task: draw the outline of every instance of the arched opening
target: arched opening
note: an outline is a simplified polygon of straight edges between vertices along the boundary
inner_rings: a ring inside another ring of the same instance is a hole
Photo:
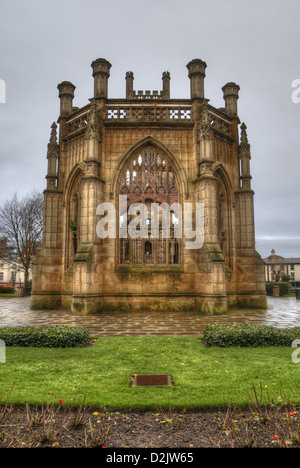
[[[232,213],[231,206],[232,206],[230,189],[226,174],[224,169],[219,167],[215,174],[217,177],[217,186],[218,208],[218,230],[219,244],[223,253],[225,259],[225,263],[232,269],[232,219],[231,221]]]
[[[78,170],[71,183],[69,187],[66,208],[67,209],[66,214],[66,268],[72,265],[74,257],[80,244],[80,231],[81,209],[81,185],[82,171]]]
[[[163,151],[149,142],[133,152],[125,162],[119,174],[118,183],[118,194],[124,196],[126,202],[119,212],[119,223],[121,228],[126,230],[127,234],[119,239],[118,255],[120,264],[126,264],[141,265],[145,264],[158,265],[179,264],[180,241],[176,227],[178,223],[178,208],[179,198],[178,183],[174,166],[170,157]],[[133,236],[132,226],[136,227]]]

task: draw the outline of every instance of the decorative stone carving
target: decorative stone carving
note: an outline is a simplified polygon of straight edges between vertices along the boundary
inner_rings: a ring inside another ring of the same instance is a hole
[[[47,187],[52,188],[56,186],[57,172],[57,163],[59,155],[59,152],[57,140],[57,126],[54,121],[51,127],[51,134],[47,149],[48,168],[47,173]]]
[[[100,142],[100,135],[99,122],[97,114],[97,104],[95,100],[93,100],[91,104],[91,107],[88,122],[87,127],[85,131],[85,138],[86,140],[95,139]]]
[[[248,141],[247,130],[246,132],[247,127],[246,127],[245,123],[242,123],[241,128],[241,139],[239,149],[239,158],[241,162],[241,173],[242,189],[250,189],[251,187],[250,161],[251,158],[250,145]]]

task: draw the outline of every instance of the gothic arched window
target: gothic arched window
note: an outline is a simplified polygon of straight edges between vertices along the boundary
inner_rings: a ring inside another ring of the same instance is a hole
[[[139,264],[166,265],[179,263],[179,241],[177,237],[178,211],[178,190],[175,172],[172,162],[166,155],[152,145],[146,145],[134,153],[127,161],[120,176],[120,189],[119,194],[127,197],[127,205],[120,209],[119,216],[119,222],[121,227],[126,229],[127,235],[119,239],[119,260],[121,264]],[[130,235],[130,226],[134,221],[138,234],[134,236]],[[142,213],[140,212],[138,204],[142,204]],[[143,220],[138,223],[137,219]]]
[[[219,244],[224,255],[226,264],[232,269],[231,241],[232,232],[230,219],[231,215],[231,211],[230,206],[228,190],[220,172],[217,170],[217,182],[218,204],[218,236]]]

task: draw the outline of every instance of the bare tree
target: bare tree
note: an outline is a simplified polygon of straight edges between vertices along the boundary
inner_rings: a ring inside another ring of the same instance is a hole
[[[26,286],[28,280],[29,270],[33,261],[41,248],[43,224],[43,198],[42,194],[34,191],[31,194],[24,196],[20,201],[15,193],[11,199],[6,201],[0,209],[0,236],[6,239],[7,245],[2,257],[9,262],[18,262],[23,270],[25,275],[24,284]]]
[[[7,239],[4,237],[0,238],[0,259],[4,257],[6,253],[7,247]]]

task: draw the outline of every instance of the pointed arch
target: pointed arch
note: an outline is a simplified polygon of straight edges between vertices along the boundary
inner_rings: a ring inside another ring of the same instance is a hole
[[[124,168],[128,160],[140,149],[148,145],[155,147],[159,151],[166,155],[166,156],[172,163],[177,176],[178,181],[179,185],[179,190],[187,199],[188,195],[188,182],[186,174],[184,169],[176,155],[168,148],[165,145],[155,138],[151,136],[147,136],[130,147],[124,154],[120,160],[114,172],[112,177],[111,184],[110,197],[115,198],[118,193],[118,187],[120,183],[120,178]]]
[[[232,209],[234,205],[234,195],[232,185],[228,173],[222,164],[218,163],[214,168],[214,175],[217,179],[218,215],[218,240],[224,256],[226,264],[231,268],[233,267],[233,218]]]
[[[234,193],[231,181],[229,176],[228,173],[224,167],[222,163],[217,163],[213,168],[213,175],[220,178],[222,180],[231,204],[235,203],[234,202]]]
[[[127,210],[137,202],[141,202],[146,209],[141,216],[143,229],[140,235],[133,237],[128,232],[126,236],[119,239],[119,243],[116,251],[120,264],[140,264],[163,265],[176,264],[180,263],[181,240],[177,236],[176,224],[178,219],[164,206],[182,202],[187,193],[188,186],[186,176],[182,167],[176,156],[163,145],[152,137],[148,137],[133,145],[122,157],[114,173],[111,186],[111,196],[117,200],[120,193],[127,196]],[[122,213],[118,212],[117,221],[124,228],[133,214],[128,212],[128,217],[122,206]],[[137,216],[137,222],[141,221]]]
[[[68,268],[72,263],[80,242],[80,230],[81,208],[81,180],[85,172],[85,164],[80,162],[76,164],[70,173],[65,184],[63,199],[63,203],[65,220],[65,231],[64,235],[65,243],[65,251],[66,255],[65,260],[65,267]]]
[[[72,192],[74,185],[76,182],[78,178],[83,176],[86,170],[86,164],[82,162],[78,162],[72,169],[65,183],[64,189],[63,200],[63,207],[65,207],[70,198],[70,193]]]

